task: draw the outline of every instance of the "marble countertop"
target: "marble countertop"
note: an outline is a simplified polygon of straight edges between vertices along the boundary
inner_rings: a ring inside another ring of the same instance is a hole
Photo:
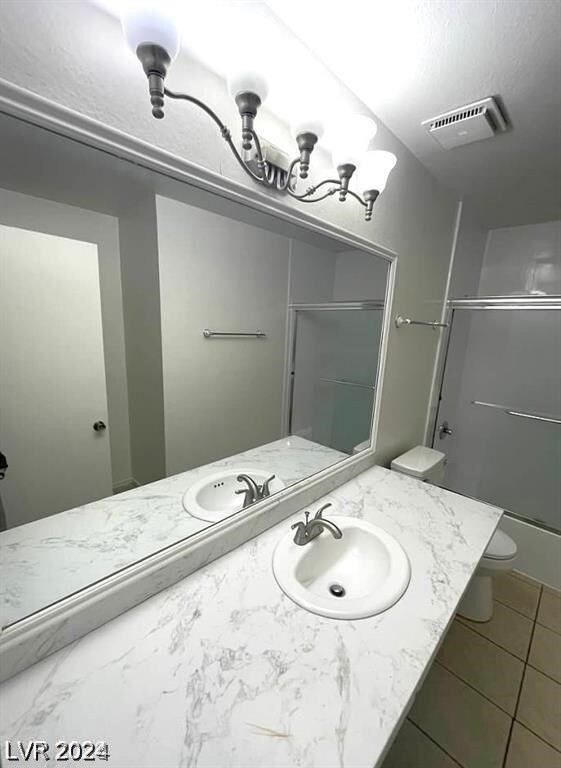
[[[346,458],[345,454],[297,436],[291,436],[185,472],[0,533],[0,626],[6,626],[151,554],[207,528],[211,524],[187,514],[181,499],[187,488],[200,478],[225,468],[240,465],[271,470],[288,486]]]
[[[16,740],[105,740],[110,746],[112,768],[248,768],[254,766],[273,768],[370,768],[379,764],[423,678],[473,572],[501,516],[501,510],[375,466],[316,503],[333,502],[331,515],[344,514],[368,519],[396,537],[410,556],[412,579],[403,599],[384,613],[368,619],[344,621],[323,618],[297,607],[277,586],[271,568],[272,552],[297,514],[3,684],[0,689],[2,738]]]

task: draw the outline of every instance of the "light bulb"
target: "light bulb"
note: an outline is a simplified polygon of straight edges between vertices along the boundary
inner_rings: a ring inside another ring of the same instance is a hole
[[[234,99],[241,93],[252,93],[258,96],[262,104],[265,100],[268,93],[268,87],[265,78],[259,73],[250,69],[240,69],[231,73],[228,77],[228,89],[231,95]]]
[[[390,173],[397,163],[397,158],[393,153],[381,150],[373,150],[365,153],[361,159],[357,172],[357,188],[362,192],[375,190],[381,192],[384,190]]]
[[[370,142],[376,134],[377,126],[373,119],[365,115],[357,114],[350,116],[333,126],[330,132],[332,157],[335,166],[350,164],[357,166],[361,157],[367,149]]]
[[[319,139],[323,134],[324,130],[324,126],[321,120],[318,119],[311,116],[306,116],[308,117],[300,118],[294,122],[291,127],[292,133],[295,139],[301,134],[310,133],[314,134]]]
[[[166,12],[154,2],[150,3],[134,3],[123,12],[121,22],[124,35],[128,45],[136,55],[139,46],[144,45],[159,46],[166,51],[171,61],[175,59],[179,51],[180,45],[180,36],[178,28],[172,16]]]

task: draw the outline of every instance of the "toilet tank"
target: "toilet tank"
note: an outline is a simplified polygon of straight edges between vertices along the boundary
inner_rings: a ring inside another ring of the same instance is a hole
[[[445,454],[439,451],[423,446],[417,446],[399,456],[391,462],[391,470],[437,485],[443,482],[444,478],[445,458]]]

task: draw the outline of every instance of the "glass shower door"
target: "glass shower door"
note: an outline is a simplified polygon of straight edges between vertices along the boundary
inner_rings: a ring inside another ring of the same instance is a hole
[[[383,309],[332,310],[327,307],[322,309],[296,310],[295,315],[290,432],[348,454],[363,442],[369,439],[378,363],[378,356],[383,316]]]
[[[479,310],[455,309],[453,318],[435,436],[433,446],[447,454],[445,488],[495,504],[516,515],[557,531],[561,529],[561,311],[557,309],[524,309]],[[445,421],[452,435],[443,429]]]

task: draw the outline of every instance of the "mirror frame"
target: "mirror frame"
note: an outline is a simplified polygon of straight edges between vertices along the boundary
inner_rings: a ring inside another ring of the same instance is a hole
[[[375,464],[375,450],[384,382],[388,342],[393,314],[393,299],[398,257],[395,253],[345,229],[329,223],[302,210],[289,207],[281,197],[273,197],[183,159],[156,146],[58,104],[0,78],[0,112],[164,175],[172,179],[239,203],[369,253],[388,262],[388,270],[376,386],[369,447],[361,453],[343,460],[254,505],[242,516],[229,517],[188,538],[154,553],[0,630],[0,682],[10,677],[168,587],[310,504]]]

